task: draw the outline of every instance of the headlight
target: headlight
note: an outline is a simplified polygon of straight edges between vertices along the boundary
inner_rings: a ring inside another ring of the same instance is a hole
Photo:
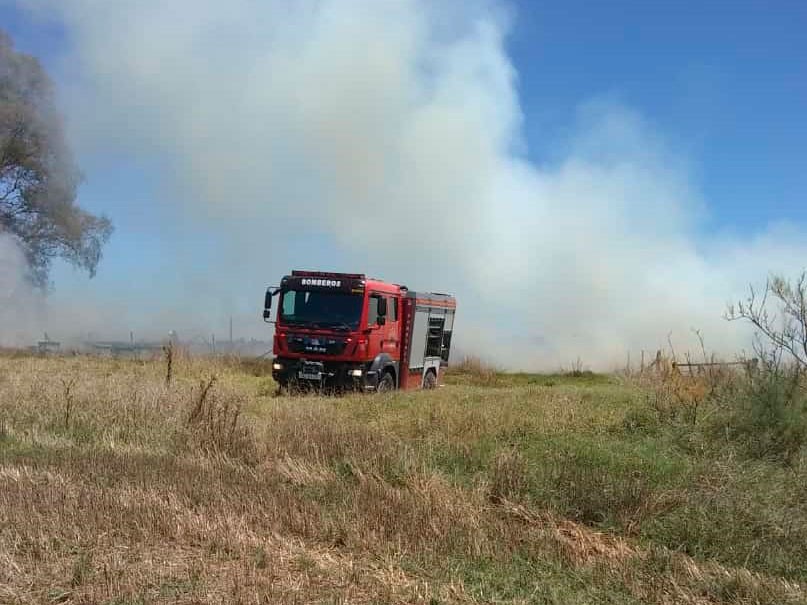
[[[348,375],[354,377],[361,377],[363,373],[362,369],[352,369],[348,371]]]
[[[274,362],[272,366],[273,368],[273,370],[282,370],[283,368],[283,367],[282,363],[276,362]]]

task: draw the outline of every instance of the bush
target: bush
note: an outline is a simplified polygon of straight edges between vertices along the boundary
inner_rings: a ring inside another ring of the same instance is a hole
[[[803,390],[798,383],[799,377],[794,369],[768,369],[748,381],[744,393],[728,415],[718,426],[721,432],[741,444],[748,455],[755,458],[771,458],[790,463],[807,441],[807,399]]]
[[[806,403],[803,376],[807,369],[807,271],[803,271],[798,278],[792,281],[780,275],[771,275],[761,293],[751,287],[747,298],[728,308],[726,318],[732,321],[742,320],[751,323],[756,329],[755,349],[762,361],[762,368],[758,376],[750,376],[749,387],[741,405],[736,408],[730,420],[734,435],[741,439],[749,453],[756,457],[774,457],[790,463],[805,443],[807,436]]]

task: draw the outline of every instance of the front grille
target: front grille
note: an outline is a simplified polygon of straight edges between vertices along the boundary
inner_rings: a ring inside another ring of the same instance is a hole
[[[326,336],[300,335],[290,335],[288,338],[288,347],[291,352],[325,355],[339,355],[344,352],[347,342],[345,338]]]

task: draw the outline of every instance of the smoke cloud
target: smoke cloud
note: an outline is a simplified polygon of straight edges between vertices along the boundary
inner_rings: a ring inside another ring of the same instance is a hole
[[[196,312],[205,313],[205,297],[194,292],[241,291],[254,298],[257,318],[261,289],[294,267],[367,272],[417,288],[453,291],[459,298],[456,345],[513,368],[555,368],[578,357],[592,367],[605,368],[624,362],[628,352],[665,346],[669,334],[681,349],[693,348],[692,328],[703,330],[708,345],[730,355],[748,345],[748,332],[721,319],[725,305],[771,271],[800,271],[807,248],[803,232],[787,225],[765,226],[752,238],[702,232],[709,211],[682,159],[666,148],[662,137],[634,111],[608,99],[581,103],[577,123],[558,160],[538,166],[527,159],[516,73],[504,46],[512,13],[500,2],[394,0],[389,2],[208,0],[142,1],[21,0],[32,14],[60,20],[70,35],[63,77],[74,138],[84,155],[116,153],[160,159],[171,178],[166,195],[184,221],[179,233],[212,232],[221,248],[206,267],[210,282],[196,290],[166,288],[179,298],[193,298]],[[178,275],[189,267],[175,260]]]
[[[30,339],[35,330],[44,307],[42,298],[31,288],[27,275],[25,258],[16,241],[10,235],[0,232],[0,303],[0,347],[16,347],[31,344]]]

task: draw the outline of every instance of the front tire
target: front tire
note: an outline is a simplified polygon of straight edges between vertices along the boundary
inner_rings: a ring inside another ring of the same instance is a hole
[[[393,375],[389,372],[384,372],[380,379],[376,388],[376,391],[380,393],[389,392],[395,389],[395,384]]]

